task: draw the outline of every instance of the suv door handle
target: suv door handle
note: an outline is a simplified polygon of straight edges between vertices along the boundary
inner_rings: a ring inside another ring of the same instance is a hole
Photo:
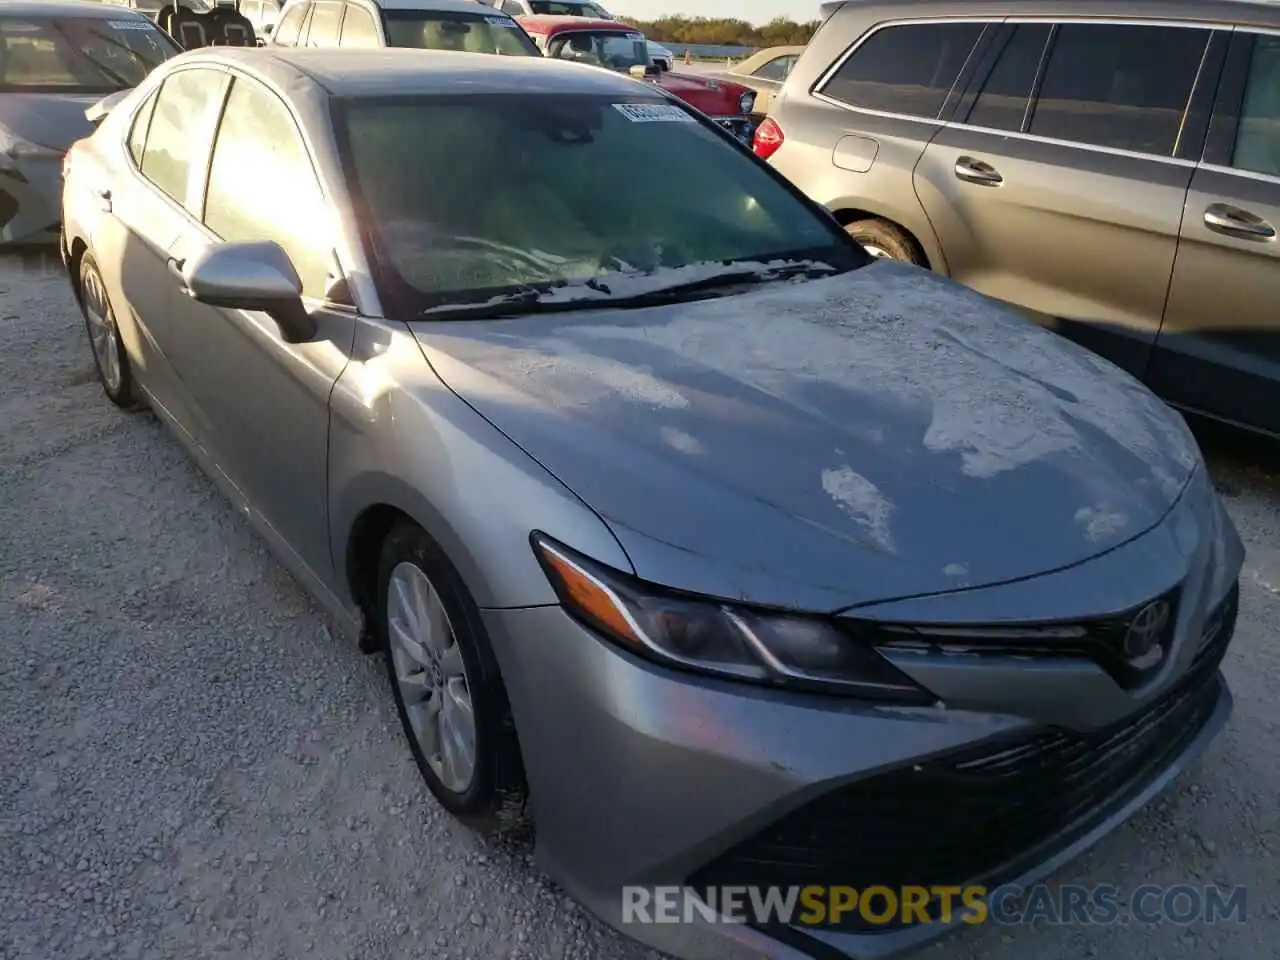
[[[103,212],[112,212],[112,193],[110,189],[96,189],[92,192],[98,200],[100,208]]]
[[[958,179],[977,184],[991,186],[999,185],[1003,182],[1003,178],[995,168],[987,162],[968,156],[961,156],[956,161],[954,171],[955,175]]]
[[[1236,238],[1255,241],[1268,241],[1276,238],[1276,229],[1269,223],[1251,212],[1223,203],[1213,203],[1205,211],[1203,217],[1204,225],[1211,231]]]

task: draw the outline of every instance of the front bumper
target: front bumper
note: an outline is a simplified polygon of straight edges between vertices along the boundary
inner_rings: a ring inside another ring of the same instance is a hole
[[[1118,728],[1076,736],[1012,717],[952,710],[888,708],[720,683],[666,671],[612,648],[555,607],[484,613],[515,713],[538,829],[538,861],[564,888],[613,927],[660,950],[697,960],[795,960],[801,957],[889,957],[913,950],[959,926],[939,922],[892,929],[764,927],[727,923],[636,924],[623,921],[623,886],[776,886],[967,883],[1032,884],[1101,839],[1157,794],[1209,745],[1229,717],[1232,699],[1218,668],[1234,627],[1234,615],[1183,680]],[[1024,814],[1028,799],[1051,805],[1031,818]],[[969,795],[953,779],[960,767],[968,768]],[[1009,757],[1028,760],[1009,782]],[[997,781],[1006,787],[998,804],[990,792]]]
[[[1168,667],[1118,715],[1109,701],[1087,716],[1060,711],[1062,676],[1041,661],[994,665],[978,659],[956,665],[948,680],[963,706],[903,708],[738,684],[673,671],[633,657],[590,633],[557,606],[484,612],[512,705],[536,815],[538,861],[566,890],[615,928],[658,949],[696,960],[793,960],[842,957],[877,960],[913,950],[953,930],[961,921],[898,926],[783,927],[708,921],[696,913],[679,923],[625,923],[624,887],[852,886],[1021,885],[1037,882],[1121,824],[1165,787],[1206,748],[1228,719],[1233,701],[1218,668],[1234,632],[1242,547],[1220,506],[1207,495],[1190,497],[1153,533],[1183,592]],[[1007,616],[1056,595],[1059,604],[1093,604],[1106,564],[1048,576],[1043,591],[993,590]],[[1054,690],[1048,716],[1037,711],[1035,690]],[[1083,692],[1110,680],[1099,666]],[[1128,583],[1144,594],[1150,585],[1133,576]],[[1001,675],[994,687],[981,676],[990,669]]]

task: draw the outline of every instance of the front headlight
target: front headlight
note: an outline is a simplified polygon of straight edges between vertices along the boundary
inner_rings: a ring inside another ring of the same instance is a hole
[[[564,608],[584,625],[632,653],[672,666],[739,679],[836,692],[851,696],[905,703],[929,704],[937,700],[874,651],[824,619],[751,608],[710,598],[685,595],[654,586],[596,563],[537,533],[531,543]]]
[[[745,92],[740,97],[738,102],[739,110],[742,114],[747,114],[751,113],[754,107],[757,95],[753,92]]]

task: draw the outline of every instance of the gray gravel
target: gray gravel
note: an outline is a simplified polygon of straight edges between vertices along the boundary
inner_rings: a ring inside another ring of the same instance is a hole
[[[489,846],[449,820],[421,785],[398,729],[379,664],[332,636],[324,618],[152,417],[118,414],[99,393],[83,331],[60,272],[10,259],[0,265],[0,958],[29,960],[89,958],[489,958],[653,960],[658,956],[609,932],[535,872],[526,848]],[[1271,625],[1280,623],[1280,478],[1247,449],[1214,453],[1215,470],[1250,549],[1240,630],[1226,668],[1239,702],[1229,730],[1176,790],[1057,878],[1067,883],[1242,883],[1250,886],[1249,921],[1242,925],[983,930],[954,939],[925,955],[1002,960],[1100,956],[1144,960],[1279,957],[1280,741],[1280,663]]]

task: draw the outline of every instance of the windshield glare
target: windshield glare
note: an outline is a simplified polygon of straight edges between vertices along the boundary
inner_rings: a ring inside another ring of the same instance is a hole
[[[517,56],[540,56],[538,49],[516,22],[507,16],[433,11],[389,11],[384,11],[384,26],[389,46]]]
[[[730,269],[734,262],[756,263],[779,259],[815,259],[839,267],[863,262],[835,225],[812,210],[721,133],[666,98],[623,97],[624,104],[597,97],[507,94],[487,96],[343,101],[337,109],[338,136],[353,194],[364,211],[382,299],[397,314],[412,316],[441,304],[466,303],[536,285],[555,285],[704,264]]]
[[[635,66],[647,67],[650,63],[649,51],[644,36],[636,32],[608,31],[575,31],[552,38],[547,52],[550,57],[571,60],[621,71],[628,71]]]
[[[0,92],[111,92],[136,86],[155,66],[179,52],[175,45],[151,22],[123,14],[119,19],[76,17],[36,18],[0,17]]]

